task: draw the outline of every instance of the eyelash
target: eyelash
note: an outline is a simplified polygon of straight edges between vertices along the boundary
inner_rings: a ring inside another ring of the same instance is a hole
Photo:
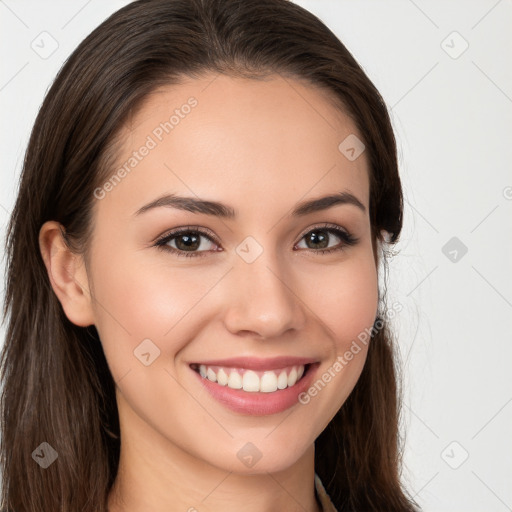
[[[183,234],[199,234],[205,236],[208,240],[216,245],[220,245],[216,240],[214,235],[208,230],[194,226],[187,226],[169,232],[158,238],[154,244],[158,249],[173,253],[180,257],[202,257],[207,255],[210,251],[186,251],[178,250],[167,245],[167,243]],[[321,254],[332,253],[340,250],[344,250],[346,246],[353,246],[360,240],[347,231],[334,224],[325,223],[325,224],[313,227],[301,235],[299,242],[307,235],[315,231],[325,231],[336,236],[342,240],[342,244],[328,249],[305,249],[308,251]]]

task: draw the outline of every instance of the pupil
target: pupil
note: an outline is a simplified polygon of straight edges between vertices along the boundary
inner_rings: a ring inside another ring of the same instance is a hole
[[[176,244],[179,249],[197,249],[200,244],[200,240],[198,236],[194,235],[181,235],[176,239]]]
[[[319,248],[324,248],[328,246],[328,238],[325,234],[325,232],[319,231],[313,231],[310,236],[310,240],[319,244],[320,245],[316,245],[316,248],[321,247]],[[317,234],[320,233],[320,235]]]

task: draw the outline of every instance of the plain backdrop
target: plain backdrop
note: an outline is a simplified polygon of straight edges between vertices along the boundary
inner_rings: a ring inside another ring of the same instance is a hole
[[[296,2],[319,16],[347,46],[381,92],[389,108],[396,133],[405,198],[405,223],[397,253],[390,262],[388,302],[399,301],[404,307],[393,323],[399,344],[405,389],[402,428],[406,435],[403,479],[425,511],[499,512],[512,509],[512,385],[510,368],[512,363],[512,129],[512,2],[508,0],[462,1],[304,0]],[[35,115],[58,69],[81,40],[94,28],[127,1],[73,0],[50,1],[4,0],[0,2],[0,99],[1,113],[0,162],[0,227],[2,238],[15,198],[24,153]],[[3,344],[5,325],[0,333]]]

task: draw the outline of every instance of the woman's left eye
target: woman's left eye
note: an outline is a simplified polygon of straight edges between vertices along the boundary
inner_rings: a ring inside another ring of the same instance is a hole
[[[317,227],[310,230],[301,238],[313,244],[313,252],[328,253],[344,249],[347,246],[355,245],[358,241],[358,239],[345,230],[339,227],[339,226],[327,224],[327,225]],[[333,246],[330,243],[333,236],[339,240],[339,242]],[[311,247],[306,247],[307,249],[311,249]]]
[[[198,256],[203,256],[210,251],[219,252],[219,247],[215,241],[213,235],[198,228],[189,228],[180,229],[165,235],[154,243],[157,248],[171,252],[179,256],[193,257]],[[305,247],[305,249],[316,253],[328,253],[344,249],[347,246],[355,245],[359,240],[345,230],[336,225],[326,224],[309,230],[301,238],[301,242],[295,246],[298,247],[304,238],[306,244],[312,244],[313,247]],[[333,246],[331,243],[333,237],[339,241]]]

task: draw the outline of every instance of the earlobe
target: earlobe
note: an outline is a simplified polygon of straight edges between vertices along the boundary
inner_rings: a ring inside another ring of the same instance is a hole
[[[39,244],[42,257],[47,270],[51,285],[62,306],[67,318],[76,325],[84,327],[94,324],[94,318],[88,280],[85,265],[81,256],[72,252],[63,237],[64,228],[57,221],[48,221],[41,227],[39,235]]]

